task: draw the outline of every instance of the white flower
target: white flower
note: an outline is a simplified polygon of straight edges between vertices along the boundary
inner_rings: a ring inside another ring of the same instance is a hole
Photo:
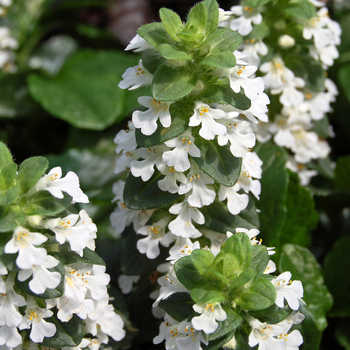
[[[74,202],[83,203],[89,203],[88,197],[84,194],[80,188],[78,176],[70,170],[64,178],[61,178],[62,174],[62,171],[60,167],[55,167],[46,175],[44,175],[28,193],[27,195],[30,195],[38,191],[45,190],[50,192],[50,194],[57,198],[63,198],[64,196],[62,192],[65,192],[72,197]]]
[[[126,51],[131,50],[132,50],[135,52],[141,52],[147,49],[152,48],[154,47],[151,45],[145,40],[137,34],[136,35],[132,40],[131,40],[129,45],[125,48]]]
[[[238,192],[240,189],[240,185],[236,183],[234,186],[230,187],[226,187],[220,184],[220,188],[218,193],[218,197],[220,201],[227,199],[227,207],[231,214],[236,215],[238,214],[247,207],[249,201],[249,197],[245,194],[239,194]]]
[[[18,274],[18,280],[23,281],[27,279],[33,274],[33,279],[29,282],[29,287],[31,291],[37,294],[43,294],[47,288],[52,289],[57,287],[61,281],[61,277],[60,273],[55,271],[53,272],[48,271],[47,269],[57,266],[60,262],[52,256],[47,254],[45,261],[38,265],[33,265],[30,269],[20,270]]]
[[[218,136],[218,144],[221,146],[226,145],[229,140],[230,142],[230,150],[232,154],[236,157],[242,157],[247,151],[247,150],[255,145],[255,133],[244,133],[250,127],[250,123],[246,121],[235,119],[222,119],[220,122],[226,126],[227,130],[225,134]]]
[[[18,48],[18,41],[14,38],[11,35],[11,30],[7,27],[1,26],[0,29],[0,50],[5,49],[10,49],[14,50]]]
[[[301,186],[307,186],[310,182],[312,177],[318,175],[318,171],[314,170],[310,170],[306,168],[304,164],[299,164],[295,162],[294,158],[290,157],[287,162],[286,167],[291,170],[297,173],[299,177]]]
[[[250,176],[255,178],[260,179],[262,175],[262,166],[263,162],[261,160],[255,152],[247,152],[242,158],[242,168],[243,170],[248,172]]]
[[[264,83],[262,77],[252,78],[255,73],[258,67],[254,66],[236,66],[229,69],[223,70],[223,74],[227,75],[230,80],[230,85],[232,89],[235,93],[239,93],[242,87],[246,96],[251,100],[257,100],[259,94],[263,93],[264,89]]]
[[[288,35],[283,35],[278,38],[278,44],[283,48],[289,48],[294,46],[295,44],[295,39],[292,37]]]
[[[180,333],[180,335],[176,340],[176,344],[179,350],[202,350],[201,343],[208,345],[208,341],[205,340],[202,333],[198,331],[193,328],[193,324],[191,322],[187,322],[187,320],[183,320],[177,327]]]
[[[1,349],[7,350],[11,350],[16,347],[22,343],[22,338],[18,331],[16,327],[10,327],[6,325],[0,327],[0,345]]]
[[[135,129],[131,120],[130,122],[129,120],[128,125],[126,130],[120,130],[116,136],[113,142],[117,144],[116,153],[118,153],[122,150],[125,152],[123,153],[135,150],[137,147],[136,139],[135,134]]]
[[[270,282],[275,286],[277,295],[275,303],[278,307],[283,308],[284,306],[284,298],[292,310],[299,310],[299,301],[303,302],[301,298],[303,297],[303,287],[301,281],[296,281],[290,282],[291,274],[288,270],[275,278]]]
[[[199,133],[200,136],[207,140],[213,140],[216,135],[221,135],[226,133],[226,127],[221,124],[216,122],[215,119],[219,119],[224,117],[228,114],[220,109],[213,109],[208,105],[202,102],[196,102],[194,113],[191,117],[189,122],[189,126],[197,126],[202,124]]]
[[[122,76],[123,80],[117,85],[122,89],[125,89],[132,90],[136,89],[142,86],[146,86],[151,84],[152,83],[153,75],[146,70],[143,66],[142,64],[142,60],[140,58],[138,65],[131,67],[127,68],[127,69]]]
[[[141,239],[137,240],[137,248],[139,252],[146,255],[150,259],[154,259],[158,256],[160,252],[159,247],[159,243],[165,246],[169,246],[170,243],[175,240],[175,236],[169,232],[166,234],[166,228],[168,223],[170,219],[169,217],[164,217],[156,223],[142,227],[137,230],[137,234],[138,233],[148,237]]]
[[[166,146],[170,147],[174,147],[174,149],[170,151],[164,152],[162,158],[165,163],[169,166],[174,166],[175,170],[179,172],[184,172],[190,168],[190,162],[188,158],[188,154],[194,157],[200,157],[200,151],[198,147],[194,143],[194,138],[191,133],[191,129],[187,129],[184,133],[177,137],[168,141],[164,142]]]
[[[248,39],[250,40],[245,40],[242,44],[243,48],[242,53],[246,55],[247,55],[247,63],[254,66],[259,66],[260,64],[260,59],[259,55],[265,56],[268,52],[268,48],[267,47],[261,39]]]
[[[145,111],[141,111],[137,110],[133,112],[132,116],[132,120],[136,128],[141,128],[141,133],[148,136],[152,134],[156,131],[157,127],[157,120],[159,119],[162,126],[166,128],[171,125],[171,116],[169,111],[169,107],[171,104],[171,102],[162,102],[157,100],[152,97],[144,96],[138,97],[138,102],[143,106],[149,108],[149,109]]]
[[[181,258],[187,256],[191,255],[192,251],[196,249],[200,249],[200,245],[198,241],[197,241],[193,243],[191,241],[187,242],[186,243],[186,244],[182,246],[177,246],[175,250],[174,247],[169,251],[170,255],[166,260],[173,264]]]
[[[0,294],[0,328],[6,326],[11,328],[16,327],[21,323],[23,317],[22,317],[17,308],[26,305],[25,299],[20,295],[15,292],[13,288],[14,284],[15,274],[11,273],[7,278],[5,282],[6,284],[6,289],[5,293]]]
[[[238,31],[241,35],[245,36],[249,34],[252,30],[253,29],[252,24],[252,23],[256,24],[260,24],[262,21],[262,15],[259,13],[253,12],[253,9],[246,6],[245,7],[238,5],[239,6],[234,6],[230,9],[234,15],[239,16],[238,18],[231,20],[230,24],[230,28],[235,31]]]
[[[168,209],[171,214],[178,214],[177,218],[169,223],[168,227],[171,232],[176,236],[196,238],[201,236],[201,233],[196,229],[192,223],[192,220],[199,224],[204,224],[205,220],[204,215],[200,212],[198,208],[190,206],[186,199],[184,202],[175,204]]]
[[[221,307],[220,303],[210,303],[206,304],[197,304],[193,305],[193,310],[202,315],[192,318],[192,323],[194,328],[199,331],[203,330],[206,334],[210,334],[215,332],[218,327],[218,323],[215,321],[222,321],[226,320],[227,316],[226,312]]]
[[[123,294],[128,294],[132,289],[133,283],[137,283],[141,276],[133,275],[119,275],[118,280],[118,284]]]
[[[138,155],[133,152],[131,152],[127,151],[119,156],[116,162],[116,167],[114,168],[114,172],[115,174],[119,174],[125,171],[126,170],[130,170],[131,164],[131,163],[133,160],[137,160],[139,158]]]
[[[48,323],[43,319],[53,316],[53,312],[49,310],[44,309],[37,306],[34,299],[29,297],[28,299],[28,303],[24,318],[19,326],[19,329],[27,329],[31,327],[30,338],[33,342],[40,343],[43,341],[44,337],[52,337],[56,332],[56,326],[52,323]]]
[[[220,252],[221,246],[227,238],[227,236],[226,235],[219,232],[214,231],[206,229],[201,229],[202,234],[209,239],[211,243],[210,248],[210,250],[215,256]]]
[[[181,195],[192,191],[187,200],[190,206],[200,208],[204,206],[207,206],[214,202],[216,196],[216,192],[206,187],[207,184],[214,184],[214,180],[209,176],[202,171],[193,163],[191,170],[187,176],[187,182],[180,185],[178,193]]]
[[[83,249],[87,247],[88,243],[90,240],[90,231],[88,225],[84,224],[78,224],[79,215],[75,214],[71,214],[64,218],[59,218],[47,220],[44,224],[45,227],[49,229],[55,233],[56,239],[60,244],[62,244],[67,241],[70,245],[71,249],[77,253],[81,256],[83,256]]]
[[[137,149],[134,153],[140,157],[144,159],[140,161],[139,160],[135,160],[131,162],[131,172],[134,177],[140,177],[144,181],[148,181],[152,176],[154,172],[154,166],[156,166],[159,171],[164,171],[166,164],[162,160],[162,156],[164,152],[168,150],[168,147],[164,145],[158,145],[160,146],[155,146],[148,148],[141,148]]]
[[[6,275],[8,274],[8,271],[6,267],[0,259],[0,276]],[[6,290],[6,285],[4,280],[0,277],[0,293],[4,293]]]
[[[179,334],[179,332],[177,328],[179,324],[176,320],[173,319],[170,315],[166,314],[165,314],[164,318],[164,322],[161,323],[159,331],[159,335],[154,338],[153,341],[154,344],[159,344],[165,340],[166,340],[166,346],[165,344],[166,349],[178,350],[176,343],[176,340]]]
[[[178,187],[177,182],[178,181],[183,183],[187,181],[185,175],[181,172],[177,172],[174,167],[169,167],[167,166],[162,172],[162,174],[166,176],[162,179],[158,181],[158,187],[163,191],[167,191],[171,193],[178,193],[179,189],[179,185]]]
[[[34,247],[43,243],[48,239],[40,233],[35,232],[31,232],[27,229],[20,226],[18,226],[14,231],[12,239],[5,245],[4,250],[5,254],[13,254],[18,252],[18,256],[16,260],[17,266],[22,269],[30,269],[34,265],[39,265],[46,259],[47,253],[46,248],[40,248]]]

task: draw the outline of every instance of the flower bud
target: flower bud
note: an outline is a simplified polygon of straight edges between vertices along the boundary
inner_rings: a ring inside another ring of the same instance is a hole
[[[295,39],[292,37],[288,35],[281,35],[278,40],[278,44],[283,48],[289,48],[294,46],[295,44]]]

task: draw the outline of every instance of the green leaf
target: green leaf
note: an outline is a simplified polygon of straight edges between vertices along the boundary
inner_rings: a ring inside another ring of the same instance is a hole
[[[251,195],[247,208],[239,213],[238,215],[233,215],[227,210],[227,205],[222,202],[215,200],[210,206],[201,208],[201,212],[205,215],[206,221],[203,227],[226,234],[227,231],[235,232],[236,227],[243,227],[248,229],[255,228],[259,228],[259,216],[256,210],[254,199]]]
[[[253,269],[249,268],[247,268],[238,276],[234,279],[230,286],[230,290],[234,290],[234,289],[242,286],[250,282],[254,279],[255,275],[255,271]]]
[[[226,297],[222,294],[222,292],[214,287],[210,286],[203,286],[205,287],[200,287],[194,288],[191,292],[191,297],[193,301],[199,304],[205,304],[215,302],[222,302],[226,301]]]
[[[159,14],[162,22],[166,30],[173,40],[178,41],[180,40],[177,36],[177,35],[183,28],[183,24],[180,17],[174,12],[166,8],[162,8],[159,10]]]
[[[5,206],[10,204],[16,200],[20,195],[22,192],[20,186],[15,186],[8,189],[8,190],[3,193],[0,192],[0,206]]]
[[[350,317],[350,277],[348,269],[350,262],[350,256],[347,249],[350,243],[350,234],[339,238],[334,244],[331,250],[327,255],[324,261],[324,277],[326,285],[334,299],[334,304],[329,314],[329,315],[333,317],[337,316],[342,317]]]
[[[249,267],[252,260],[252,248],[250,240],[247,234],[239,232],[236,233],[224,242],[221,247],[221,252],[233,254],[237,258],[239,266],[242,270]]]
[[[285,12],[290,15],[299,19],[307,20],[312,18],[316,16],[316,10],[315,6],[311,3],[307,1],[299,0],[301,1],[294,2],[293,5],[288,7],[284,8],[284,12]]]
[[[280,322],[290,315],[292,312],[292,310],[288,308],[280,308],[275,304],[274,304],[269,307],[265,309],[258,311],[254,311],[250,312],[251,316],[258,319],[262,322],[264,322],[270,324],[276,324]]]
[[[240,175],[242,162],[242,158],[238,158],[233,156],[230,150],[230,145],[219,146],[216,140],[209,141],[202,138],[199,136],[195,135],[195,143],[201,152],[201,157],[192,158],[204,172],[214,179],[218,183],[227,187],[231,187],[235,185]]]
[[[243,309],[249,311],[256,311],[266,309],[274,303],[276,299],[276,290],[272,283],[264,278],[262,277],[257,279],[253,282],[241,292],[237,294],[236,290],[233,297],[234,302],[239,305]]]
[[[61,275],[61,279],[59,285],[53,289],[47,288],[44,293],[40,294],[36,294],[30,289],[29,284],[32,278],[22,282],[17,279],[16,284],[19,288],[28,294],[33,296],[37,298],[45,299],[49,299],[58,298],[62,296],[64,292],[65,276],[65,268],[62,256],[58,253],[48,253],[59,261],[58,265],[52,268],[47,269],[51,272],[57,272]]]
[[[334,184],[336,189],[338,190],[350,192],[350,184],[349,180],[350,166],[350,156],[346,156],[344,157],[340,157],[337,161],[335,172]]]
[[[187,21],[183,30],[179,37],[187,41],[203,41],[205,32],[203,33],[207,23],[208,14],[205,6],[201,1],[191,9],[187,17]]]
[[[311,233],[310,231],[316,228],[318,221],[318,214],[315,208],[315,204],[312,196],[309,190],[299,184],[299,178],[297,174],[288,170],[289,176],[289,180],[286,199],[286,215],[284,224],[281,230],[280,242],[277,247],[284,243],[297,244],[303,246],[309,246],[311,242]]]
[[[210,277],[210,272],[208,272],[213,262],[215,257],[212,252],[208,250],[196,249],[192,251],[191,256],[190,254],[193,263],[196,269],[202,276],[206,278]]]
[[[223,348],[225,344],[226,344],[235,336],[236,328],[232,331],[227,333],[223,336],[215,339],[215,340],[210,341],[208,345],[201,344],[202,349],[205,350],[218,350]],[[241,348],[237,348],[237,350],[241,350]],[[219,322],[219,324],[222,323],[224,322]],[[249,350],[251,349],[250,347]]]
[[[155,99],[162,101],[176,101],[186,96],[193,90],[195,86],[197,81],[197,77],[189,75],[186,70],[182,67],[171,67],[163,64],[157,70],[154,75],[152,85],[152,93]]]
[[[350,320],[348,319],[340,319],[337,324],[335,332],[335,335],[337,339],[339,344],[344,347],[345,350],[350,350],[350,336],[349,332],[350,326]]]
[[[65,195],[65,197],[61,199],[54,197],[47,191],[40,191],[35,193],[29,197],[25,197],[21,200],[20,204],[22,208],[23,213],[26,215],[57,215],[63,211],[71,205],[72,199],[70,196]]]
[[[292,280],[301,280],[304,290],[304,300],[315,321],[317,328],[321,331],[323,331],[327,325],[326,312],[332,307],[332,297],[324,283],[321,267],[312,253],[306,248],[290,244],[285,244],[282,248],[282,252],[279,260],[278,267],[281,272],[288,271],[292,272]]]
[[[102,265],[102,266],[106,265],[103,259],[94,251],[88,248],[84,248],[83,250],[83,254],[82,258],[78,253],[72,251],[67,243],[64,244],[59,246],[59,252],[62,256],[65,265],[73,264],[78,263],[83,263],[95,265]]]
[[[286,201],[289,177],[285,167],[288,158],[286,151],[282,148],[274,144],[275,143],[271,141],[258,148],[257,154],[263,162],[263,172],[261,180],[261,197],[258,206],[261,211],[260,216],[261,223],[260,227],[260,231],[264,233],[264,241],[269,246],[273,246],[280,238],[282,230],[286,217],[286,210],[287,212]]]
[[[191,290],[197,287],[201,287],[208,284],[207,280],[203,278],[201,274],[197,270],[194,265],[192,261],[191,256],[187,256],[180,259],[176,262],[174,266],[176,274],[178,279],[187,289]]]
[[[8,164],[13,163],[12,155],[11,154],[9,150],[6,146],[5,144],[0,141],[0,170],[1,170]]]
[[[130,173],[127,177],[124,190],[124,201],[126,206],[131,209],[138,210],[154,209],[166,207],[172,204],[181,197],[177,194],[172,194],[168,192],[160,190],[158,185],[158,181],[165,177],[159,171],[155,171],[152,177],[146,182],[142,181],[141,177],[135,177]]]
[[[165,28],[164,24],[160,22],[155,22],[157,23],[150,23],[142,26],[137,29],[137,33],[150,44],[156,48],[157,48],[162,44],[167,43],[171,45],[173,43],[170,37]]]
[[[324,91],[324,86],[325,76],[321,61],[317,61],[309,56],[299,55],[290,55],[290,54],[283,57],[285,64],[288,68],[292,70],[295,76],[302,78],[305,82],[305,86],[310,89],[316,92],[320,92]],[[313,6],[310,2],[309,5]]]
[[[28,192],[37,182],[44,174],[49,164],[46,158],[38,156],[39,157],[32,157],[27,159],[22,162],[19,168],[18,175],[18,180],[23,192],[24,193]]]
[[[350,66],[348,65],[344,65],[339,69],[338,74],[338,79],[340,86],[341,86],[348,101],[349,103],[350,101],[350,83],[349,85],[350,77]]]
[[[227,278],[225,279],[221,278],[221,279],[225,284],[229,284],[229,282],[236,274],[240,272],[239,267],[239,259],[234,255],[229,253],[221,252],[216,256],[216,257],[213,263],[213,269]]]
[[[176,293],[169,296],[166,300],[161,300],[158,306],[171,316],[171,317],[180,322],[188,318],[193,312],[193,307],[194,303],[189,294],[187,293]]]
[[[164,64],[166,60],[162,57],[160,56],[158,51],[154,50],[145,50],[142,54],[142,63],[145,68],[152,74],[154,74],[157,69],[163,64]]]
[[[210,54],[215,53],[219,53],[225,51],[231,51],[231,55],[241,44],[243,39],[241,35],[237,32],[231,30],[227,28],[217,28],[213,33],[209,35],[207,39],[202,43],[201,47],[203,48],[208,46],[209,48]]]
[[[180,135],[188,128],[188,124],[189,118],[194,114],[194,108],[192,103],[186,103],[186,101],[181,100],[170,105],[169,113],[170,112],[172,121],[170,126],[167,128],[163,127],[159,121],[157,123],[158,126],[156,130],[153,134],[149,136],[142,134],[140,129],[135,129],[136,136],[136,140],[139,147],[146,147],[146,148],[161,144],[168,140]]]
[[[193,58],[192,55],[189,54],[184,51],[179,50],[175,48],[175,47],[168,44],[161,44],[159,48],[159,52],[162,56],[163,57],[170,60],[190,60]]]
[[[236,62],[236,61],[235,57],[231,51],[225,51],[221,52],[208,54],[199,64],[201,67],[201,65],[205,65],[210,66],[216,68],[231,68],[235,66]]]
[[[256,245],[252,246],[252,260],[250,266],[255,272],[256,276],[263,274],[267,266],[269,261],[269,257],[268,252],[266,248],[266,246],[260,245]]]
[[[238,94],[234,92],[231,88],[229,84],[229,80],[225,78],[226,79],[221,79],[220,83],[207,84],[204,89],[201,93],[202,97],[207,99],[211,102],[215,102],[221,104],[229,104],[238,109],[243,110],[248,110],[251,106],[251,101],[247,98],[242,89]]]
[[[3,166],[1,170],[0,171],[0,191],[5,191],[11,187],[15,184],[17,167],[17,164],[16,164],[12,162]]]
[[[46,347],[52,348],[75,347],[79,345],[83,337],[83,321],[77,315],[73,315],[72,319],[67,322],[60,322],[55,314],[51,317],[46,319],[44,321],[55,324],[56,328],[56,332],[53,336],[49,338],[45,337],[41,344]]]
[[[26,218],[24,214],[14,212],[13,208],[11,207],[7,207],[3,208],[0,208],[0,232],[6,232],[14,230],[17,226],[23,223]]]
[[[233,332],[240,326],[243,321],[243,318],[237,313],[231,309],[226,307],[227,308],[224,307],[227,317],[225,321],[219,322],[218,321],[218,326],[217,330],[213,333],[210,334],[202,333],[205,339],[211,343],[214,340],[222,337],[229,333],[231,334]]]
[[[111,125],[118,120],[127,115],[126,104],[129,92],[116,88],[121,79],[121,76],[124,72],[137,58],[121,52],[115,51],[95,51],[86,49],[78,51],[69,58],[57,76],[50,78],[32,74],[28,78],[29,89],[32,96],[42,107],[55,116],[66,121],[72,125],[79,128],[98,130],[102,130]],[[135,106],[137,102],[135,97]]]
[[[203,3],[203,4],[206,8],[208,14],[210,14],[207,19],[207,22],[205,28],[205,33],[211,33],[215,31],[217,29],[219,17],[219,8],[218,3],[214,0],[205,0],[201,2]]]
[[[257,8],[264,5],[272,0],[247,0],[247,3],[250,7]]]

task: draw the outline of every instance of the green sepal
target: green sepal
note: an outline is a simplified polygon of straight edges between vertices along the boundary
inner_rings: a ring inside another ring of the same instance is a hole
[[[198,287],[203,287],[204,285],[208,285],[208,281],[198,272],[190,256],[187,256],[180,259],[175,263],[174,267],[176,275],[178,279],[187,289],[191,290]]]
[[[223,308],[226,313],[227,317],[225,321],[219,322],[218,321],[218,326],[217,330],[213,333],[210,334],[202,333],[205,340],[212,342],[212,341],[222,337],[229,333],[233,332],[234,331],[240,326],[243,321],[243,318],[237,313],[231,309],[227,308],[228,307],[223,307]]]
[[[274,303],[276,299],[276,290],[272,283],[264,277],[260,277],[254,281],[248,286],[239,293],[238,294],[236,289],[233,297],[234,302],[238,305],[243,309],[247,311],[256,311],[266,309]]]
[[[279,308],[276,304],[274,304],[269,307],[265,309],[258,311],[251,311],[250,313],[253,317],[258,319],[259,321],[264,322],[270,324],[276,324],[282,321],[292,313],[291,309],[287,307],[283,308]]]
[[[153,134],[149,136],[142,134],[140,129],[135,129],[136,141],[139,147],[146,147],[146,148],[161,144],[168,140],[178,136],[184,132],[188,127],[188,123],[189,119],[194,113],[194,107],[191,102],[187,103],[183,100],[170,105],[169,111],[172,119],[171,125],[167,128],[163,127],[159,121],[159,119],[157,123],[158,126],[156,130]]]
[[[228,144],[223,146],[218,145],[217,140],[206,140],[202,138],[194,133],[195,141],[196,146],[201,150],[201,156],[193,159],[201,169],[218,183],[227,187],[231,187],[235,185],[240,175],[242,163],[242,158],[238,158],[233,156],[230,150],[230,146]]]
[[[241,35],[237,32],[231,30],[227,28],[217,28],[213,33],[208,36],[206,40],[202,44],[200,48],[209,47],[210,54],[215,53],[219,53],[225,51],[231,51],[231,53],[234,57],[233,53],[241,44],[243,40]]]
[[[238,276],[234,279],[230,286],[230,290],[233,290],[246,284],[250,282],[254,279],[255,275],[255,271],[253,269],[249,268],[247,268]]]
[[[58,319],[56,313],[52,317],[44,319],[46,322],[53,323],[56,327],[56,332],[51,338],[45,337],[41,344],[48,348],[55,348],[59,349],[65,347],[77,347],[80,343],[84,335],[83,330],[83,320],[76,315],[73,315],[72,319],[67,322],[62,322]]]
[[[201,66],[210,66],[216,68],[231,68],[235,66],[236,62],[236,61],[235,57],[231,51],[225,51],[221,52],[208,54],[199,64]]]
[[[4,166],[13,162],[12,156],[9,150],[6,146],[5,144],[0,141],[0,170],[2,170]]]
[[[29,287],[29,283],[32,279],[32,277],[22,282],[16,279],[15,283],[19,288],[28,294],[41,299],[51,299],[58,298],[62,296],[64,292],[65,276],[65,268],[62,256],[58,253],[48,253],[59,261],[58,265],[52,268],[49,268],[48,271],[53,272],[58,272],[61,276],[60,282],[56,288],[52,289],[47,288],[44,293],[40,294],[35,294]]]
[[[222,294],[222,292],[214,287],[210,286],[203,286],[205,287],[200,287],[194,288],[191,292],[191,297],[193,301],[199,304],[204,304],[218,302],[222,302],[226,301],[226,297]]]
[[[152,85],[152,93],[155,99],[162,101],[176,101],[188,95],[193,90],[195,86],[197,81],[197,76],[190,76],[184,67],[171,67],[163,63],[157,70],[154,75]]]
[[[161,301],[157,305],[173,318],[179,322],[180,322],[190,317],[194,313],[193,308],[194,303],[189,294],[187,293],[176,293]]]
[[[201,93],[202,98],[208,99],[211,102],[215,102],[221,104],[229,104],[236,108],[240,110],[248,110],[251,106],[251,101],[245,95],[242,89],[239,93],[235,93],[231,88],[228,78],[223,78],[215,83],[207,84]]]
[[[294,1],[292,6],[285,7],[283,11],[292,16],[299,19],[306,20],[310,19],[316,16],[316,9],[315,7],[311,2],[303,0],[298,0],[300,1]]]
[[[38,156],[36,157],[32,157],[25,160],[21,163],[18,172],[18,180],[21,187],[24,193],[28,192],[37,182],[44,174],[49,164],[47,159],[43,157]]]
[[[154,50],[148,50],[150,49],[146,50],[142,53],[142,65],[152,74],[154,74],[157,69],[163,64],[164,64],[166,60],[162,57],[160,56],[158,51]]]
[[[67,243],[64,244],[59,246],[59,252],[61,255],[63,259],[65,265],[79,263],[105,266],[106,265],[103,259],[94,251],[88,248],[87,247],[83,249],[83,256],[81,256],[75,252],[72,251]]]
[[[40,191],[35,193],[29,197],[25,197],[21,199],[20,203],[22,210],[25,215],[56,215],[60,213],[66,209],[70,206],[72,202],[72,198],[70,196],[66,195],[61,199],[54,197],[47,191]]]
[[[164,57],[165,59],[174,60],[190,60],[193,58],[192,55],[189,54],[184,51],[179,50],[174,47],[174,46],[167,44],[161,44],[159,48],[159,52],[163,58]]]
[[[267,266],[269,261],[269,257],[268,252],[266,246],[260,245],[255,245],[253,246],[252,247],[252,260],[250,266],[255,272],[256,276],[263,274]]]
[[[176,41],[180,41],[177,35],[179,32],[183,30],[183,24],[180,17],[174,12],[169,9],[165,8],[161,8],[159,11],[160,18],[167,32],[171,37],[171,38]]]
[[[150,44],[156,48],[157,48],[162,44],[167,43],[171,45],[172,41],[170,37],[165,28],[164,24],[160,22],[153,22],[155,23],[150,23],[142,26],[137,29],[137,33]]]
[[[142,181],[141,177],[134,177],[130,172],[126,179],[123,197],[126,206],[131,209],[138,210],[156,209],[166,207],[171,205],[180,198],[180,195],[167,192],[160,189],[157,182],[165,177],[160,172],[156,170],[152,177],[146,182]]]

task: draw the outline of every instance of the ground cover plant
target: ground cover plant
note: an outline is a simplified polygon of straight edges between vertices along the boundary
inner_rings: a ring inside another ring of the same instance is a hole
[[[0,0],[0,349],[199,349],[349,349],[350,314],[349,242],[349,124],[349,38],[346,28],[349,5],[346,1],[323,2],[316,0],[248,0],[237,2],[206,0],[194,3],[101,1]]]

